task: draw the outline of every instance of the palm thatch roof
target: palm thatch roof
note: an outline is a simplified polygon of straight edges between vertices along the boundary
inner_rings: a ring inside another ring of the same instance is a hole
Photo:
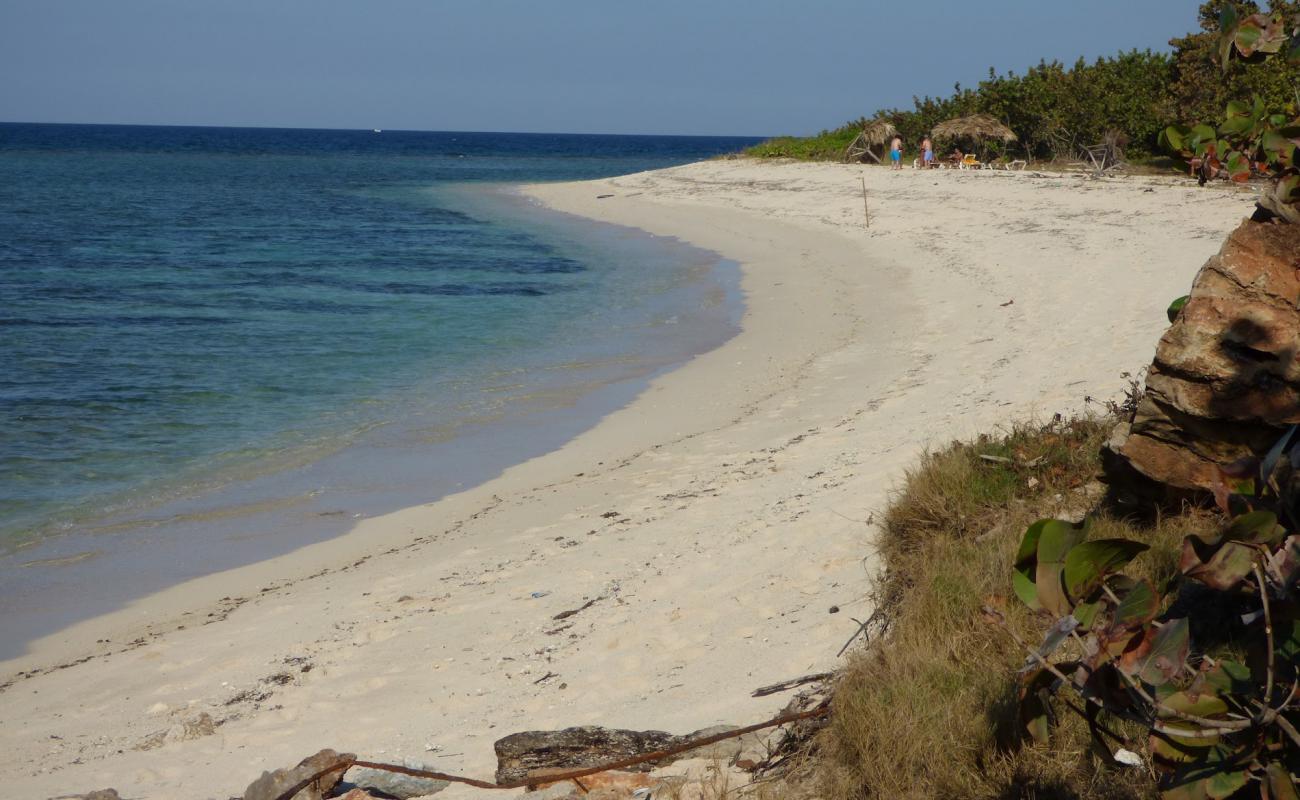
[[[863,126],[862,137],[869,142],[883,144],[898,133],[895,126],[888,121],[883,119],[875,119],[868,122]]]
[[[1016,133],[991,115],[980,113],[941,122],[934,127],[933,134],[936,138],[952,139],[966,137],[978,139],[1000,139],[1008,142],[1017,140]]]
[[[873,145],[883,147],[888,140],[897,134],[897,129],[889,122],[883,119],[875,119],[863,123],[862,130],[847,147],[843,159],[848,162],[864,162],[868,157],[878,163],[880,159],[872,150]]]

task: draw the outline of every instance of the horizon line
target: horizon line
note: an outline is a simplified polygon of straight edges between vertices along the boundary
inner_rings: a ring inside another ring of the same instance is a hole
[[[0,119],[0,125],[57,125],[111,127],[193,128],[277,130],[330,131],[364,132],[435,133],[584,136],[664,137],[669,138],[734,138],[767,139],[786,134],[769,135],[747,134],[630,133],[559,131],[525,131],[450,129],[437,130],[429,129],[301,126],[250,124],[233,125],[229,124],[86,122],[15,120]]]

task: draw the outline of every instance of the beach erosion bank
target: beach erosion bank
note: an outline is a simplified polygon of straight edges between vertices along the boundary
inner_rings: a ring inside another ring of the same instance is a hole
[[[600,181],[526,186],[524,194],[551,208],[686,241],[741,263],[746,310],[738,336],[651,383],[638,398],[558,450],[516,466],[484,485],[432,504],[365,521],[353,533],[276,559],[185,584],[49,638],[6,667],[0,713],[0,775],[16,796],[49,796],[110,786],[133,797],[225,797],[237,794],[262,770],[285,766],[325,746],[386,760],[413,759],[447,771],[487,777],[495,766],[491,742],[514,731],[594,724],[685,732],[720,723],[743,724],[769,716],[783,701],[749,698],[753,687],[836,666],[836,652],[870,610],[873,518],[920,449],[1020,419],[1080,410],[1086,397],[1113,398],[1150,358],[1168,306],[1252,205],[1252,195],[1163,180],[884,170],[842,165],[719,160]]]

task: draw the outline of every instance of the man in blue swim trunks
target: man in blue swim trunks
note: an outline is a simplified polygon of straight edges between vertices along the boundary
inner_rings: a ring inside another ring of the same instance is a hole
[[[932,142],[927,135],[923,140],[921,145],[923,157],[923,168],[932,168],[934,165],[934,155]]]
[[[900,137],[896,135],[891,142],[890,147],[890,155],[892,163],[891,169],[896,170],[901,170],[902,141]]]

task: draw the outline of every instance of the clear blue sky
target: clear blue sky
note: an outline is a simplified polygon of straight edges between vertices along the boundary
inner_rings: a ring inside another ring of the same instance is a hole
[[[23,121],[511,131],[770,135],[813,133],[886,106],[909,105],[912,95],[948,93],[956,80],[972,86],[992,68],[1019,71],[1043,58],[1070,61],[1135,48],[1167,49],[1168,38],[1194,29],[1199,0],[936,0],[921,2],[858,0],[285,0],[0,0],[0,121]]]

